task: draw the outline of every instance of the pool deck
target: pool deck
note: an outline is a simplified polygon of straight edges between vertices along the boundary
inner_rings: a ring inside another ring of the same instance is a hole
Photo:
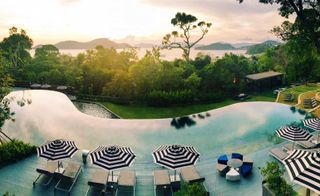
[[[252,174],[246,178],[241,178],[241,181],[237,182],[231,182],[220,176],[217,172],[215,166],[217,157],[220,155],[202,156],[196,167],[202,177],[205,177],[205,184],[211,195],[261,195],[262,193],[262,189],[261,185],[262,179],[258,168],[263,166],[268,161],[274,160],[269,154],[269,148],[244,156],[250,156],[254,161],[254,168]],[[45,164],[45,160],[34,155],[31,157],[19,162],[0,169],[0,189],[2,193],[8,191],[16,195],[33,195],[37,196],[44,195],[54,195],[54,187],[58,180],[53,180],[49,187],[45,188],[37,185],[33,188],[32,183],[38,175],[35,169],[42,164]],[[137,178],[136,193],[137,196],[146,196],[153,195],[153,171],[157,169],[162,169],[158,165],[154,164],[152,159],[149,161],[142,162],[136,161],[131,169],[136,171]],[[82,165],[82,171],[77,182],[71,193],[73,195],[84,195],[88,189],[87,181],[89,180],[96,167],[89,163],[86,165]],[[80,154],[78,152],[72,161],[82,162]],[[115,171],[115,176],[119,171]],[[64,162],[70,161],[69,159]]]

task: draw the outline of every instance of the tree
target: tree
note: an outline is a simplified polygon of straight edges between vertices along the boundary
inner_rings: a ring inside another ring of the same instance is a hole
[[[33,43],[32,39],[27,35],[25,30],[21,29],[19,33],[17,27],[12,27],[9,31],[9,37],[4,38],[2,42],[0,44],[0,49],[3,50],[3,54],[5,58],[9,60],[15,68],[16,68],[25,64],[27,60],[31,59],[30,53],[27,51],[31,49]]]
[[[11,99],[5,96],[9,93],[9,91],[8,87],[12,84],[12,80],[4,71],[3,64],[3,60],[1,56],[0,57],[0,142],[3,143],[4,139],[8,138],[6,139],[12,140],[4,133],[3,133],[1,129],[5,122],[5,121],[10,120],[14,120],[13,117],[14,113],[10,111],[10,107],[9,106]]]
[[[277,27],[272,31],[279,32],[280,37],[285,40],[290,39],[295,36],[299,35],[308,41],[313,43],[317,49],[317,53],[320,54],[320,0],[259,0],[259,2],[267,4],[280,4],[279,13],[283,17],[287,18],[291,15],[296,14],[296,19],[293,25],[286,20],[281,27]],[[239,0],[240,4],[245,0]]]
[[[176,26],[179,27],[182,32],[174,31],[164,36],[162,43],[163,47],[163,48],[167,49],[178,48],[183,50],[183,56],[188,62],[190,58],[190,49],[194,46],[201,40],[202,40],[207,33],[212,24],[204,21],[199,21],[201,22],[195,23],[199,20],[194,16],[189,14],[183,13],[178,12],[175,16],[175,18],[171,19],[171,24],[176,27]],[[193,42],[192,43],[191,36],[191,32],[197,29],[201,31],[201,35]],[[176,38],[181,38],[183,42],[182,43],[177,41]]]

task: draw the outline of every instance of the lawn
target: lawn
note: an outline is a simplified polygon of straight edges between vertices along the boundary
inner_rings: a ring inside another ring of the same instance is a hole
[[[307,84],[309,85],[304,85],[298,86],[288,89],[285,90],[280,93],[278,102],[290,105],[296,105],[298,102],[298,96],[303,93],[305,93],[311,91],[315,91],[319,89],[320,87],[319,85],[315,84]],[[284,101],[284,97],[286,93],[292,93],[294,94],[296,99],[292,102],[288,102]],[[305,98],[307,97],[302,97]]]
[[[167,118],[174,117],[183,116],[191,114],[198,113],[218,108],[240,102],[235,100],[229,99],[224,100],[226,101],[215,103],[202,104],[198,104],[183,106],[161,107],[153,107],[142,105],[120,105],[108,102],[102,103],[104,105],[109,109],[122,118],[127,119],[140,119],[163,118]],[[262,101],[275,102],[275,95],[272,94],[272,92],[266,92],[255,95],[251,96],[252,97],[246,101]]]

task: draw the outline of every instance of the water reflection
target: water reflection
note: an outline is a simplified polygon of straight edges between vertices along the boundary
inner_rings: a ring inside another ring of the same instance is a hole
[[[183,116],[185,117],[173,118],[170,124],[177,129],[185,128],[186,127],[190,127],[196,125],[196,121],[191,118],[188,116]]]
[[[158,145],[177,143],[194,146],[205,155],[230,151],[238,151],[242,153],[255,151],[271,145],[266,139],[268,134],[273,133],[275,129],[287,123],[305,118],[297,112],[294,114],[290,111],[289,107],[281,104],[260,102],[235,104],[227,107],[209,111],[209,115],[202,113],[205,118],[201,119],[196,114],[196,118],[189,116],[171,119],[143,120],[108,119],[104,118],[99,118],[81,113],[73,104],[66,95],[54,91],[38,90],[31,90],[24,92],[29,94],[32,99],[32,104],[27,107],[20,107],[14,102],[11,103],[12,111],[16,112],[15,118],[16,122],[6,122],[3,129],[10,137],[19,139],[39,145],[48,140],[60,138],[76,141],[80,149],[94,150],[97,145],[116,144],[132,147],[139,160],[147,161],[152,159],[151,153]],[[8,96],[23,97],[23,91],[15,91]],[[208,116],[214,116],[214,118],[208,118]],[[184,129],[184,131],[172,131]]]

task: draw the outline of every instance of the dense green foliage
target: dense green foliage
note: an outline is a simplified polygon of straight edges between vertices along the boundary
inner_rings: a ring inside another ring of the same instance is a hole
[[[181,189],[177,192],[174,193],[174,196],[207,196],[208,194],[205,189],[203,185],[199,183],[185,184],[187,183],[181,183]]]
[[[213,60],[208,56],[199,54],[195,59],[176,59],[172,61],[160,60],[160,50],[155,48],[147,52],[143,58],[139,59],[136,50],[132,49],[119,51],[99,46],[93,50],[89,50],[74,57],[60,54],[58,49],[52,45],[45,45],[36,49],[34,57],[23,55],[19,57],[23,63],[16,67],[10,56],[0,55],[1,70],[13,76],[17,84],[47,83],[53,85],[63,85],[73,87],[76,93],[86,99],[96,96],[100,102],[111,101],[119,103],[145,103],[155,106],[166,106],[178,104],[200,103],[220,101],[246,91],[245,75],[265,71],[274,70],[284,73],[286,82],[290,83],[300,81],[320,80],[320,72],[319,67],[320,59],[313,44],[305,44],[303,40],[293,39],[282,45],[268,49],[260,56],[253,58],[231,54],[227,54],[221,58]],[[10,40],[12,36],[18,36],[27,37],[31,40],[23,30],[23,36],[17,33],[11,34],[3,40]],[[23,51],[28,53],[27,48],[23,47]],[[1,50],[0,54],[5,54],[6,51]]]
[[[23,143],[22,141],[14,140],[5,143],[0,145],[0,167],[2,167],[8,164],[19,161],[31,155],[36,153],[36,147],[32,145]]]
[[[260,170],[263,177],[269,188],[273,191],[275,195],[280,195],[287,196],[292,195],[293,191],[292,187],[288,184],[287,183],[283,177],[285,171],[281,168],[280,167],[278,163],[273,161],[274,162],[267,162],[266,166]]]
[[[6,120],[13,120],[13,117],[14,113],[10,111],[9,105],[11,100],[10,98],[9,98],[4,97],[8,94],[9,90],[8,88],[12,83],[13,82],[11,78],[5,71],[6,70],[5,68],[6,62],[5,58],[4,58],[0,56],[0,131],[1,133],[1,129],[4,124]]]

